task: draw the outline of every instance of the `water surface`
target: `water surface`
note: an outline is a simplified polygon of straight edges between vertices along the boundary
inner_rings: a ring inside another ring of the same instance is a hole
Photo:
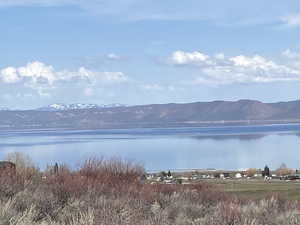
[[[292,168],[300,168],[300,124],[287,125],[250,126],[232,127],[181,128],[163,129],[141,129],[107,130],[77,131],[50,130],[0,131],[0,156],[2,160],[8,152],[20,151],[28,154],[41,169],[56,162],[61,163],[66,163],[73,167],[77,167],[82,160],[92,156],[119,157],[134,161],[144,165],[148,171],[213,168],[220,169],[240,169],[252,167],[261,168],[267,165],[275,169],[283,162]]]

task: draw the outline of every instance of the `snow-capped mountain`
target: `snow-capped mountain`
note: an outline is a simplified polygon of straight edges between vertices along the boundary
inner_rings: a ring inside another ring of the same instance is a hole
[[[127,107],[128,105],[117,103],[113,103],[115,104],[106,104],[98,105],[98,107],[103,108],[108,108],[123,107]]]
[[[107,108],[124,107],[127,105],[117,104],[109,104],[105,105],[105,104],[100,105],[94,104],[78,103],[70,104],[57,103],[36,109],[38,111],[62,111],[73,110],[84,109],[88,109]]]

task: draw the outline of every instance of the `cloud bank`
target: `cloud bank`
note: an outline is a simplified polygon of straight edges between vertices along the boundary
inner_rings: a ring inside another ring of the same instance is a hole
[[[35,61],[37,62],[29,62],[26,66],[15,68],[17,67],[9,67],[5,68],[0,71],[0,77],[2,82],[7,83],[17,83],[21,82],[26,83],[43,84],[52,85],[57,82],[70,81],[79,81],[86,82],[92,84],[98,83],[103,84],[107,84],[127,81],[127,77],[121,72],[97,72],[89,70],[81,66],[77,71],[70,71],[66,70],[60,71],[56,71],[53,66],[47,65],[41,62]]]
[[[49,90],[65,84],[68,84],[84,86],[86,87],[86,94],[91,95],[92,91],[92,87],[99,87],[108,86],[119,83],[123,83],[128,81],[128,77],[124,73],[120,72],[104,72],[92,71],[85,68],[81,67],[76,71],[63,70],[61,71],[56,71],[53,66],[40,62],[36,61],[37,62],[31,62],[24,66],[20,67],[7,67],[0,70],[0,83],[5,85],[13,84],[28,87],[34,90],[38,90],[41,95],[42,91],[40,90]]]
[[[242,55],[231,57],[225,57],[223,53],[216,54],[215,56],[210,56],[198,51],[190,52],[176,51],[171,54],[168,60],[173,66],[177,66],[195,68],[198,70],[198,75],[192,83],[211,84],[222,84],[245,83],[265,83],[283,81],[300,81],[300,67],[295,64],[288,63],[284,64],[279,64],[271,60],[269,60],[259,55],[247,56]],[[282,55],[293,60],[298,59],[299,53],[293,52],[290,50],[285,50]]]

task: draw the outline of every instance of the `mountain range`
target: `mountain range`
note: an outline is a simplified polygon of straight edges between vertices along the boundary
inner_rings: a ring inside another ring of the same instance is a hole
[[[253,100],[241,100],[237,101],[223,101],[201,102],[178,104],[173,103],[167,104],[158,104],[134,106],[117,105],[101,106],[90,104],[70,104],[72,105],[57,104],[33,110],[6,110],[0,111],[0,129],[45,129],[52,128],[56,129],[60,128],[65,129],[92,129],[117,128],[165,127],[202,126],[227,125],[267,124],[288,123],[296,123],[300,122],[300,100],[296,101],[272,103],[265,103]]]

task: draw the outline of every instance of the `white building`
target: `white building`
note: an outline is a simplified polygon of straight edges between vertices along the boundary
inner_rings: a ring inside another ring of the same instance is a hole
[[[235,178],[240,179],[238,178],[242,178],[242,174],[241,173],[237,173],[236,175],[235,173]]]

